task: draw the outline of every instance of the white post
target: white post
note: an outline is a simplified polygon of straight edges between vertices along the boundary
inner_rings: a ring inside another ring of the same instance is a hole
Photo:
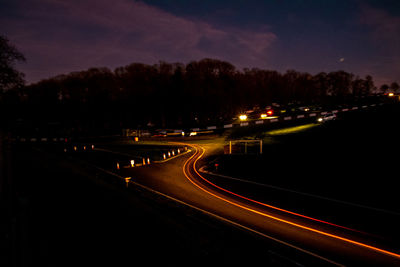
[[[130,177],[126,177],[125,180],[127,189],[129,186],[129,180],[132,178]]]

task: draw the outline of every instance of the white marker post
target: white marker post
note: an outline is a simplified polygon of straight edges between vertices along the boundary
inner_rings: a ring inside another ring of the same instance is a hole
[[[131,180],[131,177],[127,177],[125,178],[126,186],[128,189],[130,178]]]

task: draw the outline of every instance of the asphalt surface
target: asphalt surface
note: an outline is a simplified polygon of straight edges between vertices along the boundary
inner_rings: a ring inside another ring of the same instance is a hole
[[[321,265],[378,266],[395,266],[400,264],[400,255],[395,253],[391,248],[375,240],[373,236],[315,220],[299,215],[280,210],[249,200],[208,183],[198,171],[196,164],[204,153],[204,149],[197,145],[192,145],[192,152],[164,163],[148,165],[136,168],[122,169],[118,174],[123,177],[131,177],[132,187],[139,184],[178,200],[235,225],[274,241],[278,244],[290,247],[304,254],[309,262],[311,257]]]

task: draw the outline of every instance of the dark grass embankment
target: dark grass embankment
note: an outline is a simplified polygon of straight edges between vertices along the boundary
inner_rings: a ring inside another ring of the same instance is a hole
[[[264,144],[262,156],[241,155],[223,156],[219,161],[219,172],[223,174],[240,177],[254,181],[325,196],[400,212],[398,201],[397,163],[399,159],[400,140],[400,107],[396,105],[388,105],[374,109],[349,112],[340,114],[337,120],[325,123],[318,127],[314,127],[302,132],[272,137],[273,141],[269,144]],[[259,133],[260,137],[266,133]]]
[[[400,109],[399,105],[387,105],[369,110],[362,110],[339,114],[338,119],[296,133],[269,136],[267,131],[256,133],[252,131],[251,136],[257,135],[265,140],[262,155],[224,155],[216,159],[208,166],[208,170],[221,174],[271,186],[265,187],[215,176],[210,176],[211,181],[223,187],[256,200],[313,217],[382,236],[393,247],[399,247],[400,234],[397,230],[400,220],[400,206],[398,200],[399,193],[397,167],[400,148],[399,135]],[[293,192],[293,191],[323,197],[317,198]],[[278,187],[291,190],[277,190],[272,187]],[[218,163],[218,170],[215,169],[214,163]]]

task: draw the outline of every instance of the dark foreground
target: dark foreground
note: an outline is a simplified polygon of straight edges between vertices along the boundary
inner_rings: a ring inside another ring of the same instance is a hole
[[[97,154],[106,169],[110,160],[98,151],[77,157],[36,147],[13,145],[12,147],[2,146],[1,152],[2,176],[1,190],[7,194],[2,195],[2,213],[8,215],[1,221],[2,249],[7,256],[3,258],[9,266],[59,266],[108,264],[113,266],[128,265],[158,264],[177,265],[231,264],[253,265],[261,263],[274,266],[296,266],[294,252],[217,219],[138,187],[125,188],[124,182],[91,166],[87,159]],[[386,200],[396,198],[391,168],[386,168],[386,163],[393,167],[396,157],[388,157],[388,152],[396,151],[396,145],[392,145],[396,135],[395,128],[388,129],[389,122],[398,118],[398,110],[394,107],[386,107],[377,113],[354,113],[355,118],[341,118],[337,121],[303,134],[277,137],[279,142],[267,147],[265,157],[236,157],[220,163],[220,170],[231,170],[235,176],[241,174],[254,174],[250,177],[257,182],[268,180],[273,185],[282,186],[289,185],[291,189],[332,197],[329,193],[336,193],[333,197],[379,208],[386,202],[388,210],[397,213],[396,204]],[[348,218],[357,216],[352,209],[343,216],[339,216],[319,201],[314,200],[304,205],[297,201],[293,194],[284,195],[273,190],[267,194],[261,193],[261,197],[267,197],[279,204],[287,204],[301,212],[328,216],[321,219],[345,224],[350,227],[367,226],[365,231],[375,224],[372,216],[365,225],[363,220],[349,222]],[[375,218],[376,222],[381,221],[377,234],[392,248],[398,245],[398,233],[395,220],[382,220]],[[258,190],[249,189],[244,193],[252,193],[258,198]],[[236,169],[224,164],[235,162],[230,160],[236,160]],[[376,158],[369,157],[371,151],[382,156]],[[110,154],[110,159],[121,155]],[[235,186],[223,180],[224,185]],[[384,113],[390,115],[381,120]],[[185,159],[179,159],[181,166]],[[354,166],[350,170],[343,167]],[[237,189],[247,189],[241,185]],[[386,108],[393,109],[389,114]],[[137,168],[138,172],[147,170]]]
[[[11,164],[3,174],[13,178],[12,190],[15,194],[9,199],[3,196],[5,200],[1,208],[5,218],[1,220],[2,239],[1,248],[4,253],[2,257],[3,266],[85,266],[105,265],[116,266],[137,265],[159,265],[164,264],[176,266],[199,265],[210,263],[227,265],[263,263],[274,266],[291,266],[297,264],[283,254],[286,248],[280,248],[266,240],[197,211],[139,188],[125,188],[123,182],[74,159],[21,146],[14,147],[7,159]]]

